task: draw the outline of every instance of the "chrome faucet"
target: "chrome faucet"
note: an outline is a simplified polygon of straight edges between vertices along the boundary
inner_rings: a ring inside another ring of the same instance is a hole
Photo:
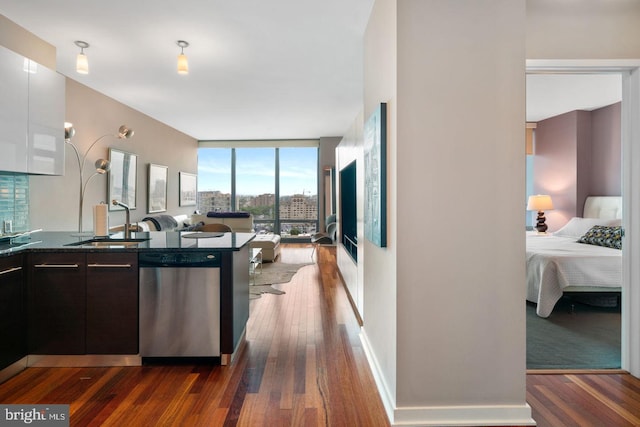
[[[112,204],[116,206],[120,206],[124,208],[126,212],[126,215],[124,229],[124,238],[126,239],[130,239],[131,237],[131,231],[130,214],[130,210],[129,206],[119,201],[114,199],[113,201],[112,199]]]

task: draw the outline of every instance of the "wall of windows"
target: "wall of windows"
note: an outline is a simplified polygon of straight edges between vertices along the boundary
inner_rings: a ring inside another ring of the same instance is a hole
[[[274,232],[280,234],[283,239],[294,239],[307,238],[318,230],[318,143],[316,141],[300,146],[291,146],[280,144],[270,147],[260,143],[257,147],[239,143],[229,147],[232,143],[201,143],[198,153],[198,210],[204,213],[211,211],[247,211],[253,214],[256,232]]]

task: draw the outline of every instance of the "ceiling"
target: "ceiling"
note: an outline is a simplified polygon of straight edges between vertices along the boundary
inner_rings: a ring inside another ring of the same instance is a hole
[[[526,82],[526,116],[528,122],[535,122],[574,110],[585,110],[589,111],[621,101],[622,91],[622,83],[620,74],[611,73],[609,74],[528,74]]]
[[[343,135],[362,108],[362,41],[373,0],[276,0],[180,0],[116,0],[88,2],[84,0],[34,0],[22,1],[0,0],[0,13],[56,47],[59,72],[197,139],[233,140],[244,139],[304,139]],[[620,81],[613,82],[610,76],[562,76],[534,75],[527,79],[527,121],[535,121],[576,109],[592,109],[620,100]],[[82,75],[75,73],[75,57],[80,49],[73,44],[76,39],[91,44],[85,51],[89,61],[90,74]],[[176,73],[177,40],[187,40],[191,45],[184,50],[189,59],[189,74],[185,76]]]
[[[0,14],[57,47],[57,71],[197,139],[293,139],[344,135],[362,108],[362,41],[373,0],[179,0],[120,0],[98,1],[74,0],[34,0],[22,1],[0,0]],[[91,72],[84,76],[75,72],[75,58],[80,49],[73,44],[76,39],[91,44],[85,51]],[[177,55],[181,52],[176,40],[185,40],[191,44],[184,51],[189,59],[189,75],[178,75],[176,69]]]

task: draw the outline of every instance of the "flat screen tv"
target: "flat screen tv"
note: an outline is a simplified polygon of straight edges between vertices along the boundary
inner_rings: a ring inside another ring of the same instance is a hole
[[[356,263],[357,261],[357,195],[356,172],[356,162],[355,160],[340,170],[340,216],[341,238],[341,243]]]

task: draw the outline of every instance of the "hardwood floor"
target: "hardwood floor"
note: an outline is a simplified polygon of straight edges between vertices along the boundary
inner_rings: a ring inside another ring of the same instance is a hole
[[[372,427],[389,425],[358,337],[359,326],[336,270],[335,248],[318,247],[319,263],[302,268],[290,283],[275,286],[285,291],[284,295],[267,294],[251,302],[251,315],[247,328],[246,342],[231,367],[187,365],[96,368],[30,368],[0,385],[0,403],[52,404],[59,403],[70,404],[71,426],[327,426]],[[571,374],[562,375],[527,374],[527,399],[539,426],[625,426],[640,425],[640,380],[625,374]],[[306,245],[283,245],[282,261],[291,263],[310,262],[311,247]]]
[[[360,342],[358,324],[337,273],[334,248],[320,247],[316,254],[320,261],[299,270],[290,283],[274,286],[286,291],[284,295],[267,294],[251,302],[250,319],[247,326],[246,343],[230,367],[192,365],[96,368],[30,368],[0,386],[0,403],[29,403],[70,404],[70,420],[72,426],[283,426],[389,426]],[[306,245],[283,245],[281,261],[292,263],[311,262],[312,246]]]

